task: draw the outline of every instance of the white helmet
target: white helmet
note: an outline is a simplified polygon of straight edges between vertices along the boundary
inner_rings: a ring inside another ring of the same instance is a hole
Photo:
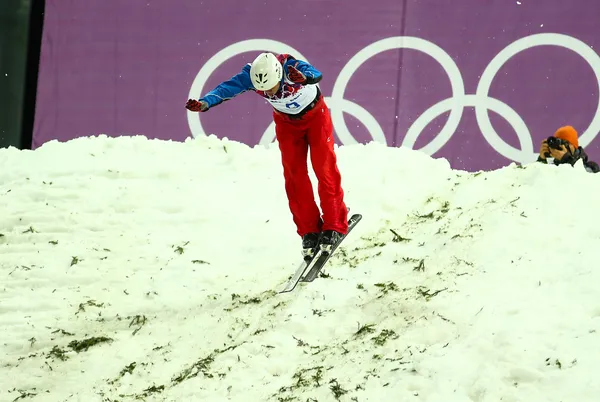
[[[269,90],[276,86],[282,80],[282,65],[272,53],[261,53],[252,63],[250,71],[251,80],[255,88],[259,90]]]

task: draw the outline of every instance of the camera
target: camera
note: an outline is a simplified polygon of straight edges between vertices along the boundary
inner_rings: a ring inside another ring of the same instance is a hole
[[[567,152],[561,159],[560,163],[564,163],[567,162],[573,158],[573,156],[570,146],[569,148],[570,143],[566,140],[551,136],[546,139],[546,142],[549,148],[550,149],[563,150],[563,146]],[[544,156],[547,158],[551,157],[551,152],[546,152]]]
[[[550,148],[560,150],[564,146],[568,146],[568,141],[552,136],[547,138],[547,143],[549,147]]]

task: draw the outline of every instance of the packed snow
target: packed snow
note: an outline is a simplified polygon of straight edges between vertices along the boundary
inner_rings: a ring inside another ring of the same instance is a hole
[[[133,137],[111,138],[103,136],[48,143],[34,151],[0,150],[0,198],[0,401],[127,401],[377,401],[477,402],[596,401],[599,395],[600,293],[598,202],[600,176],[586,172],[582,166],[512,165],[495,171],[472,173],[452,170],[446,160],[432,158],[420,152],[373,143],[339,147],[337,151],[348,207],[364,217],[313,283],[301,284],[291,293],[278,294],[301,261],[300,243],[287,206],[278,147],[252,147],[212,136],[180,143]]]

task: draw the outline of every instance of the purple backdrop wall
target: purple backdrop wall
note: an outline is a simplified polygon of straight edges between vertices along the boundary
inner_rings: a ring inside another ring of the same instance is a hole
[[[452,167],[469,170],[498,168],[513,161],[528,162],[535,160],[539,142],[560,126],[571,124],[582,134],[580,141],[593,159],[600,159],[600,140],[595,138],[600,130],[599,95],[600,58],[595,50],[600,46],[600,2],[592,0],[490,0],[483,2],[475,0],[379,0],[366,2],[355,0],[308,0],[299,9],[296,3],[268,0],[240,6],[239,0],[152,0],[47,0],[33,141],[34,148],[50,140],[104,134],[111,136],[142,134],[150,138],[183,140],[187,137],[212,133],[252,145],[272,141],[271,110],[260,97],[248,92],[201,115],[189,113],[183,107],[189,95],[197,97],[236,73],[261,50],[289,51],[309,61],[325,74],[320,86],[331,107],[338,145],[375,140],[394,146],[407,146],[450,161]]]

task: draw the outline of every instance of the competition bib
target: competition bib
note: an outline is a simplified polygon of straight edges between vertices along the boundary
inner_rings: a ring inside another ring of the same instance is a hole
[[[265,99],[277,110],[284,113],[294,115],[299,113],[314,100],[317,94],[317,88],[315,85],[299,86],[294,86],[283,83],[283,90],[272,97],[265,96]]]

